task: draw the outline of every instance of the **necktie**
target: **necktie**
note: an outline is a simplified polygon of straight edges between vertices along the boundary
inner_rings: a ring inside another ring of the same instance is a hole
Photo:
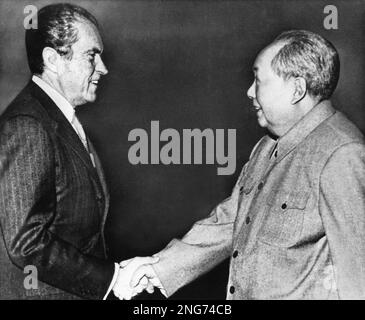
[[[85,132],[84,131],[81,124],[76,116],[76,114],[74,114],[74,115],[71,122],[79,137],[87,151],[89,151],[88,148]]]
[[[95,165],[94,158],[92,154],[89,150],[85,132],[84,131],[82,126],[75,114],[74,114],[71,122],[78,135],[89,155],[91,159],[93,165],[95,168]]]

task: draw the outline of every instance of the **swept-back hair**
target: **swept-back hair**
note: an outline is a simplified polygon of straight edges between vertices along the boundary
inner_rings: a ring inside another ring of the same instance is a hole
[[[71,46],[78,40],[78,31],[75,25],[76,22],[88,21],[98,27],[97,21],[95,17],[82,7],[76,5],[65,3],[47,5],[38,11],[38,29],[26,29],[25,39],[28,62],[31,72],[35,74],[42,74],[44,67],[42,52],[45,47],[50,47],[56,50],[61,55],[68,59],[72,59],[72,50]]]
[[[284,43],[284,46],[280,49],[271,62],[271,66],[276,74],[286,79],[293,77],[303,77],[306,82],[308,93],[314,97],[318,97],[320,101],[330,98],[334,91],[338,82],[340,70],[340,62],[338,53],[333,44],[321,36],[312,32],[304,30],[291,30],[281,33],[274,41],[274,43]]]

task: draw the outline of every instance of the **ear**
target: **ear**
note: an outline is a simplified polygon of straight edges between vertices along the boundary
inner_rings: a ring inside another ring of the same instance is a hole
[[[298,77],[294,79],[294,93],[291,102],[293,105],[297,103],[302,100],[305,96],[307,91],[306,83],[305,79],[301,77]]]
[[[50,70],[55,73],[57,72],[57,64],[59,56],[56,50],[52,48],[48,47],[45,47],[42,52],[43,62],[46,68]]]

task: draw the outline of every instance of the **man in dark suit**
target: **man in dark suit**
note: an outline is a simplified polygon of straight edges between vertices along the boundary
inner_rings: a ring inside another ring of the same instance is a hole
[[[59,4],[43,7],[38,14],[38,29],[26,30],[26,46],[29,65],[33,76],[30,82],[8,107],[0,119],[0,299],[72,299],[76,298],[99,299],[105,298],[112,289],[121,299],[130,296],[129,288],[128,268],[121,269],[120,265],[108,260],[103,230],[109,206],[109,197],[103,171],[98,157],[75,114],[75,107],[95,100],[100,78],[108,72],[101,58],[103,47],[96,19],[83,8],[68,4]],[[36,278],[29,287],[24,270],[34,270]],[[141,258],[138,263],[153,262],[157,259]]]

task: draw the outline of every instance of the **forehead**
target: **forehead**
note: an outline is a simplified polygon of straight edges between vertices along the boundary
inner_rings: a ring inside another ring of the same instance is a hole
[[[258,71],[264,69],[264,70],[271,69],[271,63],[273,59],[278,52],[283,46],[284,44],[280,43],[282,44],[275,43],[277,44],[272,44],[262,50],[258,55],[254,63],[253,70],[257,72]]]
[[[73,44],[73,49],[88,50],[94,48],[95,48],[101,51],[103,50],[103,45],[101,37],[99,32],[97,28],[94,24],[91,23],[86,21],[81,21],[83,22],[76,22],[75,25],[78,31],[78,41]]]

